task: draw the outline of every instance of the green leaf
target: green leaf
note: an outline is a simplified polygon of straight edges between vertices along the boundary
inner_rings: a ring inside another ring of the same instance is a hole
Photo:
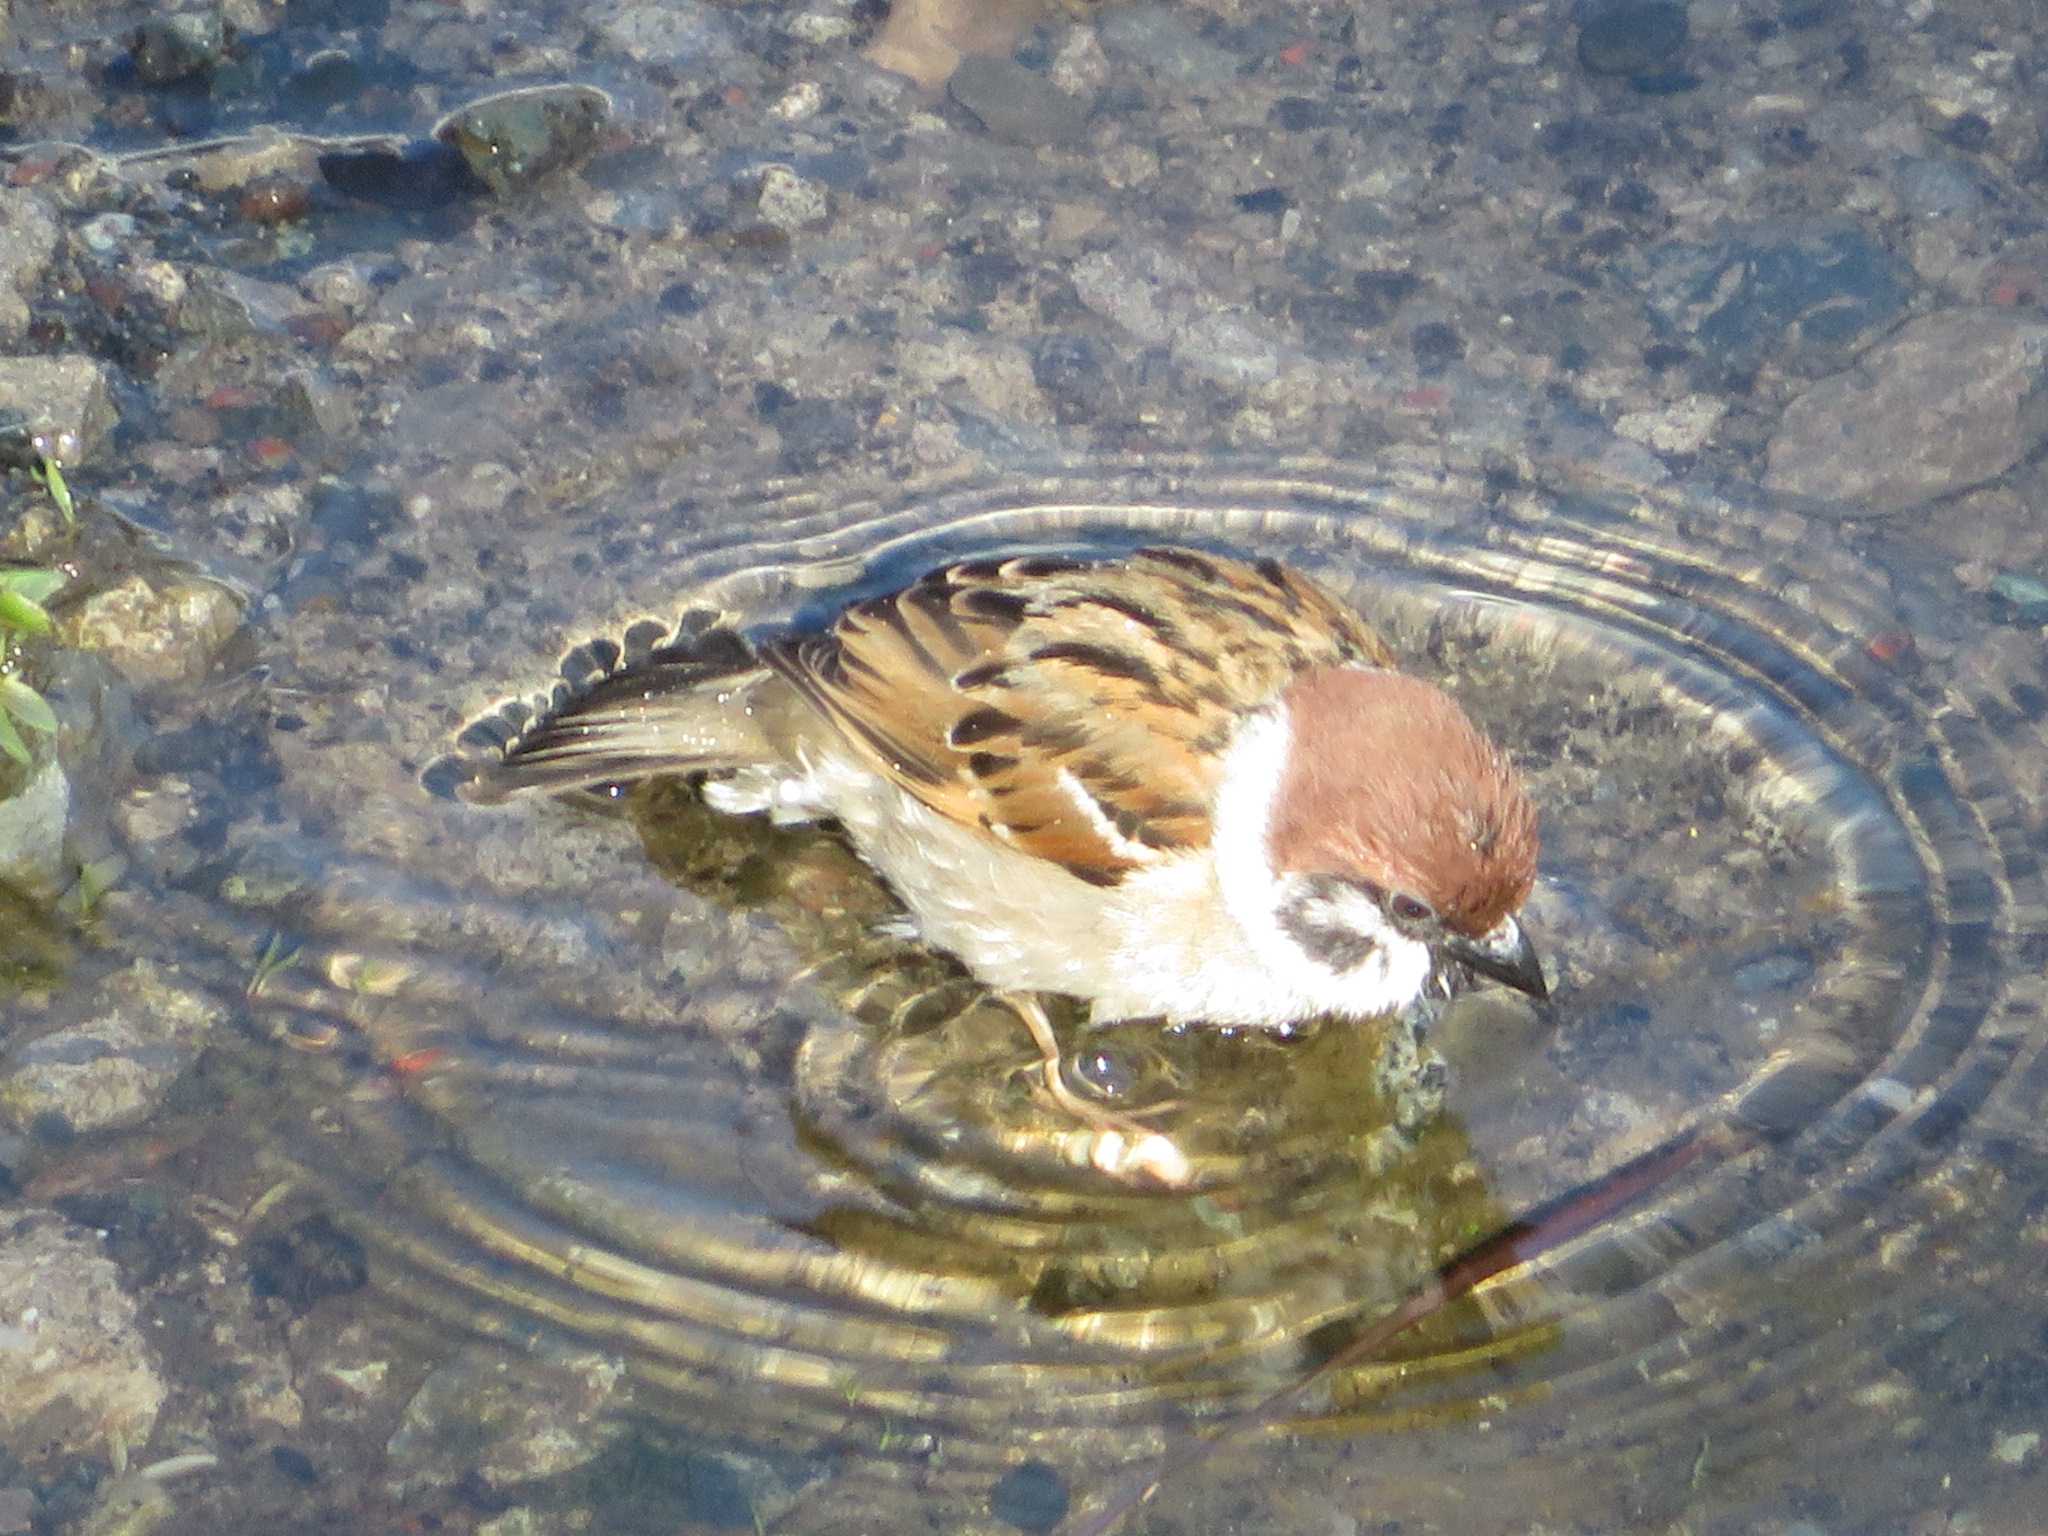
[[[28,765],[33,761],[28,749],[15,728],[4,704],[0,702],[0,751],[24,765]]]
[[[0,677],[0,707],[27,726],[53,735],[58,730],[58,721],[48,702],[30,686],[14,677]]]
[[[63,572],[49,569],[21,567],[0,570],[0,590],[13,592],[34,603],[42,603],[65,585],[67,579]]]
[[[73,498],[59,466],[55,461],[46,461],[46,488],[58,507],[67,525],[75,524],[75,511]]]
[[[127,861],[122,855],[115,854],[81,864],[76,882],[60,898],[59,909],[79,919],[89,919],[94,913],[101,899],[119,880],[126,871]]]
[[[41,455],[38,463],[31,471],[32,476],[42,487],[59,509],[68,528],[76,523],[73,499],[58,461],[46,455]]]
[[[112,854],[82,864],[80,871],[80,885],[89,895],[90,901],[94,903],[117,883],[127,871],[128,861],[124,855]]]
[[[48,613],[36,603],[15,592],[0,590],[0,628],[41,635],[50,633],[52,626]]]

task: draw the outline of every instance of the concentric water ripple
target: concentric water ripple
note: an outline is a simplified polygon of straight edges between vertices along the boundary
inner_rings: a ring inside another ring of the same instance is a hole
[[[1228,1497],[1282,1529],[1290,1483],[1351,1484],[1359,1510],[1410,1529],[1484,1529],[1506,1517],[1615,1522],[1789,1508],[1820,1444],[1872,1466],[1829,1497],[1911,1509],[1946,1445],[1979,1459],[1996,1424],[1955,1361],[2041,1345],[2024,1309],[2048,1239],[2042,1003],[2048,936],[2028,759],[2041,751],[2042,678],[1797,516],[1725,495],[1487,484],[1425,466],[1357,479],[1320,466],[1251,473],[1096,465],[859,508],[764,497],[741,539],[649,537],[608,611],[559,639],[627,618],[658,577],[669,606],[771,624],[967,551],[1170,537],[1283,555],[1353,595],[1419,669],[1447,680],[1525,765],[1545,816],[1543,878],[1531,912],[1562,973],[1546,1016],[1482,993],[1451,1009],[1428,1038],[1331,1026],[1300,1042],[1168,1037],[1138,1026],[1072,1042],[1180,1136],[1198,1168],[1193,1194],[1133,1192],[1079,1168],[1072,1128],[1031,1096],[1024,1034],[948,967],[881,929],[888,901],[830,834],[723,823],[671,789],[607,818],[568,806],[483,814],[397,784],[364,786],[349,829],[289,801],[264,842],[294,894],[245,913],[163,897],[227,989],[274,930],[302,951],[252,1009],[258,1036],[318,1048],[280,1056],[308,1126],[283,1142],[370,1251],[380,1294],[431,1324],[536,1347],[585,1343],[622,1356],[651,1410],[737,1442],[814,1455],[873,1488],[862,1519],[949,1488],[972,1500],[1024,1458],[1047,1462],[1083,1496],[1115,1468],[1221,1424],[1258,1449],[1255,1483],[1230,1454],[1169,1479],[1158,1509]],[[1316,1378],[1285,1450],[1254,1411],[1523,1213],[1685,1137],[1702,1155],[1609,1221],[1516,1265],[1367,1357]],[[546,680],[501,674],[450,635],[438,688],[451,712]],[[1434,1050],[1450,1063],[1447,1101],[1429,1100]],[[808,1506],[789,1528],[836,1528],[831,1510]]]

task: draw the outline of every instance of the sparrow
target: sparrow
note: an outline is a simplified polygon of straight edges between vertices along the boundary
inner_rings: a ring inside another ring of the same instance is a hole
[[[833,820],[900,898],[916,931],[1014,1004],[1043,1053],[1048,1093],[1097,1130],[1087,1155],[1099,1167],[1182,1183],[1188,1164],[1169,1139],[1083,1101],[1066,1086],[1039,993],[1079,998],[1095,1024],[1127,1019],[1287,1033],[1318,1017],[1377,1018],[1475,975],[1544,999],[1545,973],[1517,915],[1534,885],[1538,816],[1511,762],[1441,687],[1402,672],[1380,636],[1332,594],[1278,561],[1155,546],[1116,559],[1028,555],[953,563],[888,594],[853,603],[823,630],[713,646],[654,647],[619,666],[616,648],[598,656],[599,675],[562,689],[533,717],[512,716],[459,793],[485,804],[527,792],[609,788],[654,774],[698,774],[715,809],[791,821]]]

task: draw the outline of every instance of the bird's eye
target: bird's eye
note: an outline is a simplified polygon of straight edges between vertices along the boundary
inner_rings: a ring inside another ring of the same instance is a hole
[[[1435,914],[1431,906],[1418,898],[1404,893],[1396,893],[1389,904],[1392,915],[1401,922],[1415,924],[1426,922],[1434,918]]]

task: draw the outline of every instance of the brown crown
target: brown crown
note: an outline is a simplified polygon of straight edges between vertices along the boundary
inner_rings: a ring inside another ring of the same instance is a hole
[[[1446,693],[1427,682],[1390,671],[1317,667],[1303,673],[1284,693],[1294,747],[1268,836],[1275,869],[1368,881],[1390,892],[1405,892],[1431,904],[1450,929],[1478,938],[1523,904],[1533,885],[1539,841],[1536,812],[1510,762]]]

